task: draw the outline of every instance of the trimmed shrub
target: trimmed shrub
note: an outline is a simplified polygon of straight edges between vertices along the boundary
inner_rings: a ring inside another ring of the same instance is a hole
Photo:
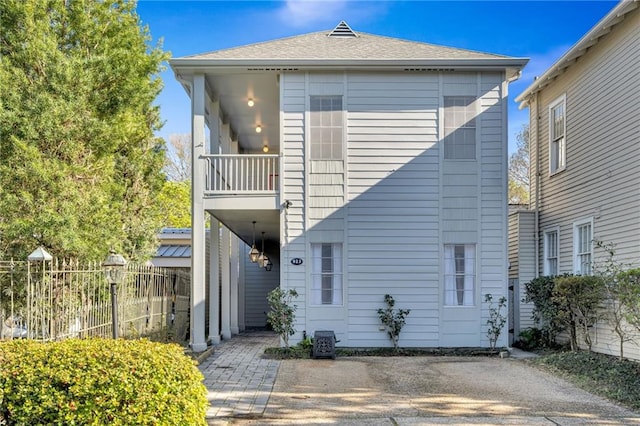
[[[183,349],[178,345],[157,343],[144,340],[73,339],[59,342],[43,343],[27,340],[16,340],[0,343],[0,424],[17,425],[204,425],[207,402],[203,378],[192,359],[184,355]]]

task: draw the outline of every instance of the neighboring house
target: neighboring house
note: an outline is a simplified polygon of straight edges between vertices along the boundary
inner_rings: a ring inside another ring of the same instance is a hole
[[[153,266],[168,268],[178,268],[188,270],[191,266],[191,228],[163,228],[158,235],[159,246],[155,254],[151,260]]]
[[[197,351],[237,332],[245,318],[246,280],[238,276],[238,244],[262,246],[273,264],[272,271],[281,288],[298,291],[294,343],[318,330],[334,330],[341,346],[372,347],[392,345],[376,314],[388,293],[395,298],[397,308],[412,309],[399,340],[403,347],[488,346],[487,330],[488,308],[482,297],[490,292],[496,299],[507,294],[507,99],[509,82],[517,78],[528,60],[359,33],[342,21],[336,29],[170,60],[171,66],[192,100],[193,169],[192,348]],[[205,258],[205,213],[222,224],[222,234],[210,233],[211,257]],[[211,281],[206,281],[206,264],[212,265]],[[506,331],[497,344],[506,345]]]
[[[510,219],[512,225],[511,234],[527,241],[511,241],[511,247],[522,246],[528,253],[510,251],[510,257],[525,259],[533,268],[513,272],[512,278],[519,274],[520,285],[537,276],[569,273],[590,275],[607,254],[596,243],[614,244],[617,261],[640,267],[640,83],[638,71],[640,67],[640,13],[637,0],[621,2],[515,100],[530,110],[531,211],[512,213]],[[604,323],[593,329],[594,350],[617,355],[618,344]],[[639,345],[629,343],[624,355],[640,359]],[[523,315],[520,321],[531,321]],[[529,306],[522,313],[530,312]]]

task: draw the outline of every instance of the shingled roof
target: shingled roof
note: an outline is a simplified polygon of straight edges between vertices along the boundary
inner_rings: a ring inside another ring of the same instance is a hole
[[[504,56],[448,47],[363,33],[354,33],[343,20],[335,29],[268,41],[244,46],[184,57],[179,59],[230,60],[411,60],[422,59],[426,60],[497,59],[508,59]]]

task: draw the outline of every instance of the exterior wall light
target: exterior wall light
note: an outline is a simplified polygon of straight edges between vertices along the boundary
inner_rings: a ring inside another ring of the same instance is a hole
[[[261,125],[256,125],[255,129],[256,133],[260,133],[262,132],[262,128]]]
[[[263,151],[264,153],[268,153],[269,152],[269,148],[268,144],[265,144],[263,147]]]
[[[249,107],[253,107],[255,104],[254,100],[251,98],[249,98],[247,104]]]

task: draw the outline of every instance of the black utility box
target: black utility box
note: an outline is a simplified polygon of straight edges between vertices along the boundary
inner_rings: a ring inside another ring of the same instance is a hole
[[[336,337],[334,332],[329,330],[323,330],[321,331],[315,331],[314,335],[313,350],[313,358],[327,358],[336,359],[335,343],[336,345]]]

